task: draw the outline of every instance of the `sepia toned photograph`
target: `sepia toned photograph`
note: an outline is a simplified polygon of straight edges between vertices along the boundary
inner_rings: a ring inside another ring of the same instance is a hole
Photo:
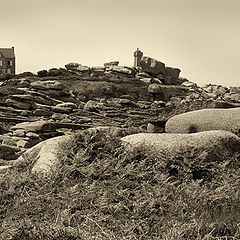
[[[240,76],[240,0],[6,0],[0,0],[0,240],[240,240]]]

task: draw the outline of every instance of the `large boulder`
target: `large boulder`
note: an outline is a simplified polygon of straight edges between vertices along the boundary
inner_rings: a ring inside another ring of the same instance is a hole
[[[149,57],[143,56],[145,57],[142,57],[139,64],[142,69],[143,72],[149,73],[156,74],[156,75],[161,73],[164,74],[166,73],[165,64],[155,59]]]
[[[167,121],[165,129],[167,133],[190,133],[206,131],[213,130],[224,130],[239,134],[240,128],[240,108],[232,108],[228,109],[205,109],[194,111],[189,112],[178,115],[172,117]]]
[[[188,94],[189,90],[187,87],[175,85],[163,85],[154,83],[154,84],[149,85],[148,90],[148,92],[154,95],[159,95],[159,98],[164,101],[168,101],[172,98],[171,97],[181,96],[185,96]]]
[[[42,142],[36,145],[28,150],[21,156],[17,159],[15,164],[13,165],[16,166],[29,165],[33,165],[31,172],[36,174],[40,177],[45,176],[45,177],[55,173],[60,165],[61,165],[61,161],[66,157],[70,148],[72,136],[68,135],[64,136],[62,136],[49,139]]]
[[[234,134],[226,131],[222,131],[207,131],[199,133],[189,134],[175,134],[161,133],[163,134],[155,133],[140,133],[131,135],[121,138],[122,142],[126,143],[128,147],[129,146],[134,146],[142,148],[144,146],[153,153],[161,154],[161,155],[169,157],[175,157],[179,155],[183,157],[189,157],[189,153],[194,152],[202,156],[205,160],[209,160],[214,159],[214,161],[219,161],[223,160],[225,155],[231,156],[235,152],[240,152],[240,138]]]
[[[25,122],[17,124],[10,129],[14,130],[21,129],[26,131],[27,132],[34,132],[38,133],[45,132],[51,132],[56,131],[56,127],[55,124],[49,121],[48,121],[38,120],[40,121],[30,122]]]

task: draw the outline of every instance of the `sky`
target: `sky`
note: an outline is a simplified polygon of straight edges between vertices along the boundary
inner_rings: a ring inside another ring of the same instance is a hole
[[[188,79],[202,86],[209,83],[227,86],[240,86],[240,0],[6,0],[0,0],[0,47],[14,47],[17,61],[17,73],[28,71],[34,72],[55,67],[61,67],[70,62],[77,62],[83,65],[92,66],[102,66],[105,62],[118,60],[120,65],[133,66],[133,52],[138,48],[143,51],[144,56],[152,57],[164,63],[168,66],[180,68],[181,72],[180,76]]]

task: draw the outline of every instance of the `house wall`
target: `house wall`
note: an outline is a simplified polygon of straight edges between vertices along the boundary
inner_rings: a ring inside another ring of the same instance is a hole
[[[0,58],[0,62],[2,61],[2,67],[0,63],[0,75],[2,73],[10,73],[15,74],[15,59],[13,58],[6,58],[1,54]],[[8,61],[12,61],[12,66],[8,65]]]

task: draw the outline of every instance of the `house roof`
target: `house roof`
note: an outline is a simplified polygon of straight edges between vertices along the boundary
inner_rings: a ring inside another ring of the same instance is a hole
[[[14,49],[12,48],[0,48],[0,53],[2,53],[2,55],[6,58],[15,58]]]

